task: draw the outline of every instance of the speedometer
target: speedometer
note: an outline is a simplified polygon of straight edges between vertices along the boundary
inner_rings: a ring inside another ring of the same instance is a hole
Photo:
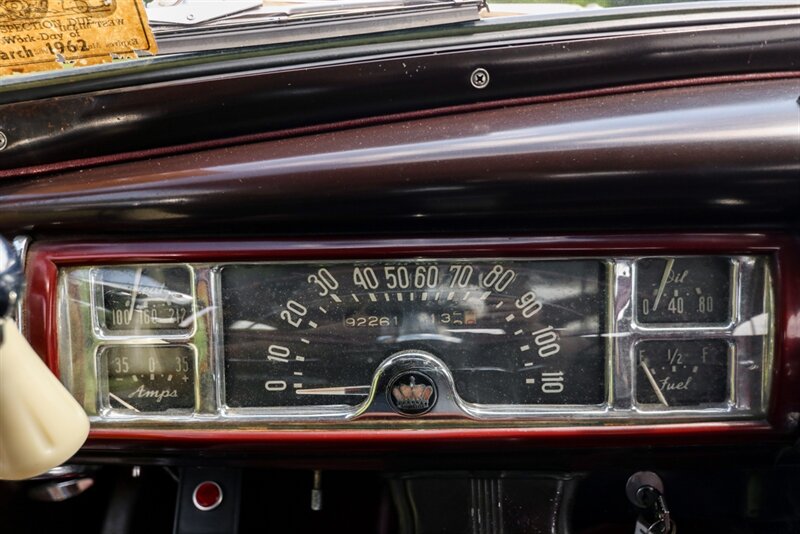
[[[406,261],[374,261],[311,263],[239,264],[220,267],[224,340],[225,403],[229,408],[340,405],[358,405],[368,397],[373,376],[382,362],[405,351],[421,351],[441,361],[452,375],[457,395],[465,402],[481,405],[600,405],[606,400],[606,283],[606,263],[598,260],[418,260]]]

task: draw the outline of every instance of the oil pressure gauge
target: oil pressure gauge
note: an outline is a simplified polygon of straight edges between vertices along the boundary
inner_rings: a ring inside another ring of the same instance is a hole
[[[693,324],[704,325],[729,323],[731,315],[731,274],[733,265],[730,259],[722,257],[663,257],[642,259],[636,262],[636,318],[639,323],[648,325],[663,324]]]

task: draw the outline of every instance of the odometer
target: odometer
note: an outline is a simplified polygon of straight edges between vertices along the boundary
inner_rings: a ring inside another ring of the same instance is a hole
[[[606,308],[605,263],[597,260],[510,260],[415,260],[227,265],[221,268],[221,282],[225,367],[225,402],[230,408],[317,405],[356,405],[366,400],[376,368],[393,355],[410,350],[423,351],[441,360],[453,376],[457,394],[466,402],[485,405],[565,404],[598,405],[605,401],[606,346],[604,341]]]

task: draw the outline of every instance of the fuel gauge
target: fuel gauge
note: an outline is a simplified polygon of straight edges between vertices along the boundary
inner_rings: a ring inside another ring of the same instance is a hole
[[[640,342],[635,346],[637,371],[636,396],[638,404],[659,405],[666,407],[689,407],[707,404],[719,404],[725,402],[729,395],[729,344],[723,340],[653,340]]]

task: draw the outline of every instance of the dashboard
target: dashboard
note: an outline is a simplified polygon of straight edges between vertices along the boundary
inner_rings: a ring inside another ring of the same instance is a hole
[[[579,19],[562,28],[526,28],[501,22],[452,28],[453,35],[416,30],[405,44],[381,42],[373,52],[347,39],[292,52],[292,64],[253,50],[230,57],[155,60],[127,78],[81,77],[67,88],[43,76],[24,94],[0,90],[0,128],[9,142],[0,166],[0,228],[23,253],[26,285],[17,317],[25,337],[90,418],[90,437],[68,465],[67,481],[91,479],[97,486],[57,513],[22,500],[21,491],[66,480],[62,472],[12,488],[0,483],[0,509],[18,532],[53,529],[77,509],[85,532],[263,532],[265,525],[290,532],[534,532],[591,534],[630,531],[638,516],[624,490],[631,473],[660,472],[683,532],[775,532],[798,525],[796,436],[800,422],[800,74],[796,15],[766,5],[745,22],[730,14],[705,24],[648,17],[589,31]],[[227,496],[217,512],[198,506],[197,489],[210,480]],[[480,67],[492,81],[481,90],[469,84],[470,73]]]

